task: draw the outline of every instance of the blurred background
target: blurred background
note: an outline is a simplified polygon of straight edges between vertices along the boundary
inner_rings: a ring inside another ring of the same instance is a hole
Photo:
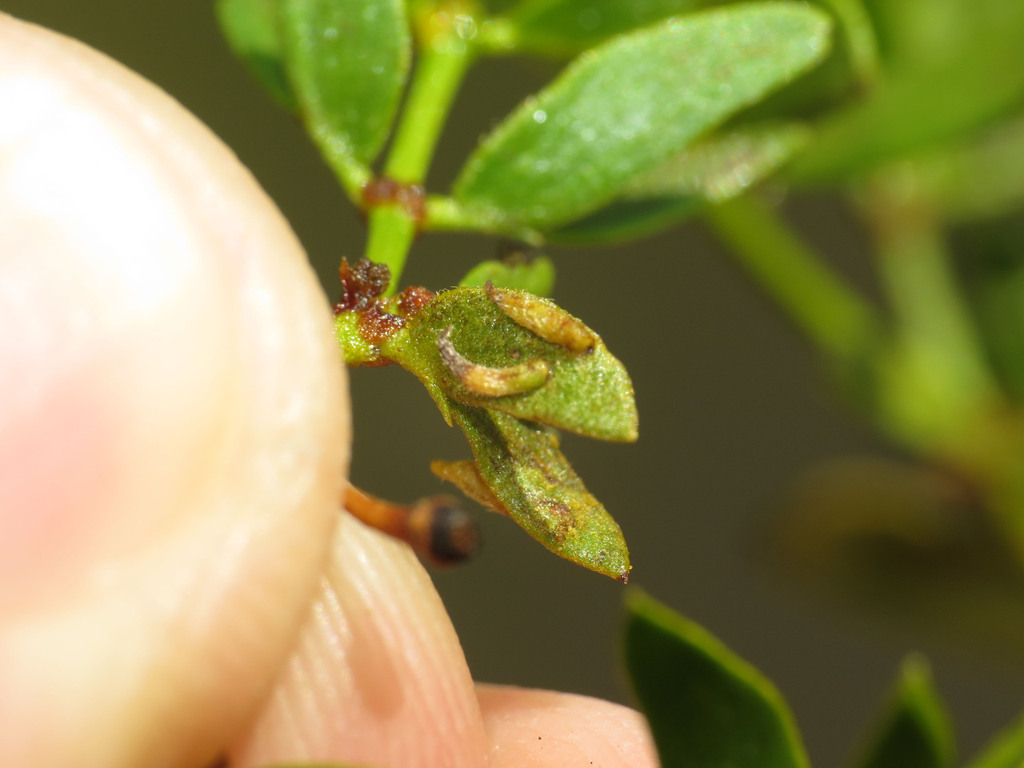
[[[1019,601],[1000,602],[998,563],[978,577],[969,559],[935,564],[943,578],[903,581],[895,562],[885,606],[831,588],[836,563],[827,522],[796,544],[780,532],[780,513],[813,514],[820,508],[846,510],[856,522],[859,508],[958,503],[958,488],[936,489],[907,459],[876,436],[831,389],[812,352],[697,223],[627,247],[550,250],[558,270],[554,299],[597,331],[632,374],[638,398],[641,440],[635,445],[603,444],[566,435],[562,446],[584,481],[622,525],[635,564],[631,581],[705,626],[774,681],[791,703],[815,765],[837,765],[856,747],[902,657],[911,650],[926,653],[952,712],[964,757],[1011,720],[1024,705],[1024,633]],[[209,125],[236,152],[282,209],[304,244],[332,301],[336,296],[339,258],[361,256],[364,226],[295,120],[272,103],[229,52],[218,32],[210,0],[0,0],[1,10],[81,39],[157,83]],[[460,569],[432,574],[454,621],[476,679],[558,689],[629,701],[617,655],[623,586],[557,559],[507,520],[475,507],[486,543],[477,560]],[[467,458],[470,451],[457,430],[447,428],[419,382],[396,367],[351,372],[356,429],[352,481],[372,492],[400,502],[452,490],[429,473],[429,460]],[[456,105],[427,187],[442,191],[482,133],[554,74],[556,67],[525,60],[486,60],[475,66]],[[870,297],[876,294],[867,246],[841,201],[825,198],[793,200],[785,213],[836,269]],[[441,288],[453,284],[476,262],[496,256],[492,237],[430,234],[415,245],[403,282]],[[992,607],[987,616],[963,613],[963,601],[946,604],[952,584],[996,584],[970,603]],[[934,608],[926,617],[911,615],[903,595]]]

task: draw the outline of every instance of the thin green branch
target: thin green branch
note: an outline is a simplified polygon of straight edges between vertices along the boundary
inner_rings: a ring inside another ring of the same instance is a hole
[[[478,232],[499,235],[519,240],[529,245],[540,246],[544,241],[543,235],[536,230],[522,225],[510,222],[498,215],[489,215],[476,210],[467,210],[456,200],[448,196],[430,195],[426,202],[426,218],[429,228],[434,231],[455,231]]]
[[[859,362],[880,336],[881,328],[874,309],[846,285],[781,221],[767,208],[750,195],[713,206],[704,216],[716,233],[730,248],[738,261],[800,329],[828,356],[841,363]]]
[[[386,175],[401,183],[420,184],[424,180],[439,137],[455,96],[472,58],[472,47],[452,29],[448,33],[435,36],[421,54],[405,105],[403,113],[385,169]]]
[[[470,17],[432,11],[421,23],[422,48],[384,171],[385,176],[406,187],[419,186],[424,181],[442,129],[452,104],[473,56],[469,33],[474,23]],[[385,295],[393,295],[399,284],[409,249],[422,223],[415,206],[402,205],[397,201],[384,201],[371,207],[368,214],[369,233],[366,254],[370,260],[388,265],[391,272],[391,282]]]
[[[958,284],[948,246],[938,218],[923,196],[916,194],[917,178],[913,171],[905,167],[876,175],[862,204],[876,241],[879,275],[893,311],[899,336],[904,346],[927,361],[933,382],[943,382],[947,398],[946,409],[952,412],[959,409],[973,417],[978,407],[986,407],[998,398],[998,387],[985,358],[984,348]]]

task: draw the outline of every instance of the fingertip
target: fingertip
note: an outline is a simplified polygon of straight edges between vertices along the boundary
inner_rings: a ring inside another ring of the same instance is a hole
[[[266,693],[304,617],[326,557],[347,465],[348,419],[344,373],[332,338],[329,308],[294,234],[251,176],[207,129],[157,88],[82,44],[0,14],[0,262],[0,370],[17,372],[0,379],[0,764],[102,766],[106,768],[152,764],[203,765],[239,730]]]
[[[637,712],[627,707],[598,699],[566,693],[502,686],[478,685],[478,696],[490,746],[489,768],[609,768],[658,768],[657,756],[645,719]]]
[[[472,681],[455,632],[428,575],[409,548],[345,515],[335,536],[334,553],[311,617],[268,705],[251,732],[235,749],[231,766],[239,768],[301,762],[325,762],[374,765],[383,768],[481,768],[486,764],[484,735]]]

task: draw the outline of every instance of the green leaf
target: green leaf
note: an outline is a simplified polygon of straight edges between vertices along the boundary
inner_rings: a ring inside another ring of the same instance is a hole
[[[573,245],[602,245],[627,242],[658,233],[675,225],[700,211],[707,202],[697,197],[673,197],[616,200],[598,211],[549,233],[547,239],[553,243]]]
[[[921,171],[928,188],[926,193],[935,201],[944,215],[957,222],[987,219],[1010,215],[1024,206],[1024,120],[1018,117],[1015,121],[1002,124],[976,141],[940,151],[920,161]]]
[[[410,66],[411,42],[403,0],[282,0],[284,38],[287,44],[289,76],[312,133],[327,156],[341,163],[369,163],[377,156],[388,135]]]
[[[927,664],[918,657],[910,657],[902,665],[898,682],[890,696],[884,712],[864,756],[854,763],[859,768],[943,768],[952,764],[954,748],[951,728],[947,714],[934,688]]]
[[[260,84],[280,103],[293,112],[297,107],[296,99],[287,78],[283,62],[284,57],[279,14],[280,0],[217,0],[216,14],[223,33],[232,50],[249,68]]]
[[[549,238],[554,242],[582,244],[620,242],[651,234],[674,225],[708,205],[733,198],[772,173],[808,142],[809,129],[797,124],[784,125],[749,126],[699,141],[651,173],[636,180],[628,186],[622,198],[587,217],[552,232]]]
[[[541,296],[549,296],[553,290],[555,279],[555,270],[553,262],[547,256],[539,256],[517,263],[495,260],[482,261],[461,279],[459,286],[483,286],[489,281],[495,286],[519,289]]]
[[[749,126],[700,141],[648,174],[633,181],[626,189],[625,197],[636,199],[668,195],[697,196],[713,203],[730,199],[746,191],[755,183],[776,170],[786,161],[807,144],[811,133],[806,127],[796,124],[784,125]]]
[[[595,571],[622,581],[628,580],[630,567],[627,547],[618,526],[602,505],[589,493],[560,450],[555,430],[498,412],[451,402],[450,411],[471,445],[475,462],[434,462],[432,468],[439,476],[456,484],[469,496],[497,511],[507,514],[535,539],[555,554]]]
[[[1024,67],[1019,66],[1020,41],[1024,35],[1024,5],[1003,3],[1000,7],[1013,10],[991,20],[985,35],[975,40],[958,39],[954,33],[940,44],[930,43],[931,56],[923,63],[896,69],[892,77],[880,83],[868,99],[840,111],[821,125],[817,139],[791,168],[791,178],[802,183],[829,183],[863,173],[881,164],[967,139],[1024,106]]]
[[[623,188],[677,155],[699,136],[816,63],[827,51],[830,25],[826,15],[801,4],[780,2],[744,5],[670,20],[665,24],[616,39],[580,57],[551,85],[522,105],[489,136],[469,160],[454,185],[454,196],[464,207],[479,209],[478,217],[490,216],[547,230],[579,218],[614,200]]]
[[[632,384],[625,369],[593,331],[550,301],[519,290],[463,287],[441,293],[409,320],[402,332],[382,347],[383,354],[419,376],[447,418],[446,404],[449,400],[493,410],[598,439],[632,442],[637,436],[637,415]]]
[[[631,592],[627,601],[628,615],[625,636],[626,666],[635,692],[651,728],[663,768],[807,768],[808,761],[792,717],[782,697],[769,681],[707,632],[641,592]]]
[[[967,765],[967,768],[1020,768],[1024,763],[1024,717],[1020,717],[1016,722],[997,735],[989,745]]]
[[[525,51],[557,56],[573,55],[596,45],[613,36],[649,25],[664,18],[688,12],[707,5],[709,0],[531,0],[516,7],[508,18],[516,27],[516,47]]]

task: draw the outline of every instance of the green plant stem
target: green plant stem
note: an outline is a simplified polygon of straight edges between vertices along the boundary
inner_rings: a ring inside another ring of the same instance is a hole
[[[934,403],[929,411],[923,408],[911,431],[931,443],[925,448],[958,454],[957,462],[976,463],[980,445],[989,441],[976,434],[1001,401],[1001,392],[988,365],[971,314],[958,287],[951,256],[938,219],[926,196],[920,193],[916,172],[907,166],[875,174],[862,199],[862,207],[876,242],[879,276],[893,312],[900,355],[900,373],[889,386],[906,390],[899,398],[905,405],[904,414],[913,413],[912,403]]]
[[[419,184],[424,180],[439,137],[452,103],[472,58],[471,45],[451,32],[435,37],[422,52],[387,163],[384,174],[402,183]]]
[[[471,61],[473,53],[472,46],[462,38],[454,25],[447,25],[426,39],[414,75],[400,121],[384,171],[386,176],[404,185],[421,185],[425,178],[441,132],[455,96]],[[370,209],[368,218],[369,234],[365,256],[372,261],[388,265],[391,271],[391,282],[385,295],[393,295],[399,283],[409,249],[422,223],[412,211],[400,205],[389,203]]]
[[[858,363],[880,336],[880,326],[873,308],[850,289],[781,221],[759,201],[749,195],[713,206],[704,216],[716,233],[731,249],[737,260],[802,331],[828,356],[841,364]]]

